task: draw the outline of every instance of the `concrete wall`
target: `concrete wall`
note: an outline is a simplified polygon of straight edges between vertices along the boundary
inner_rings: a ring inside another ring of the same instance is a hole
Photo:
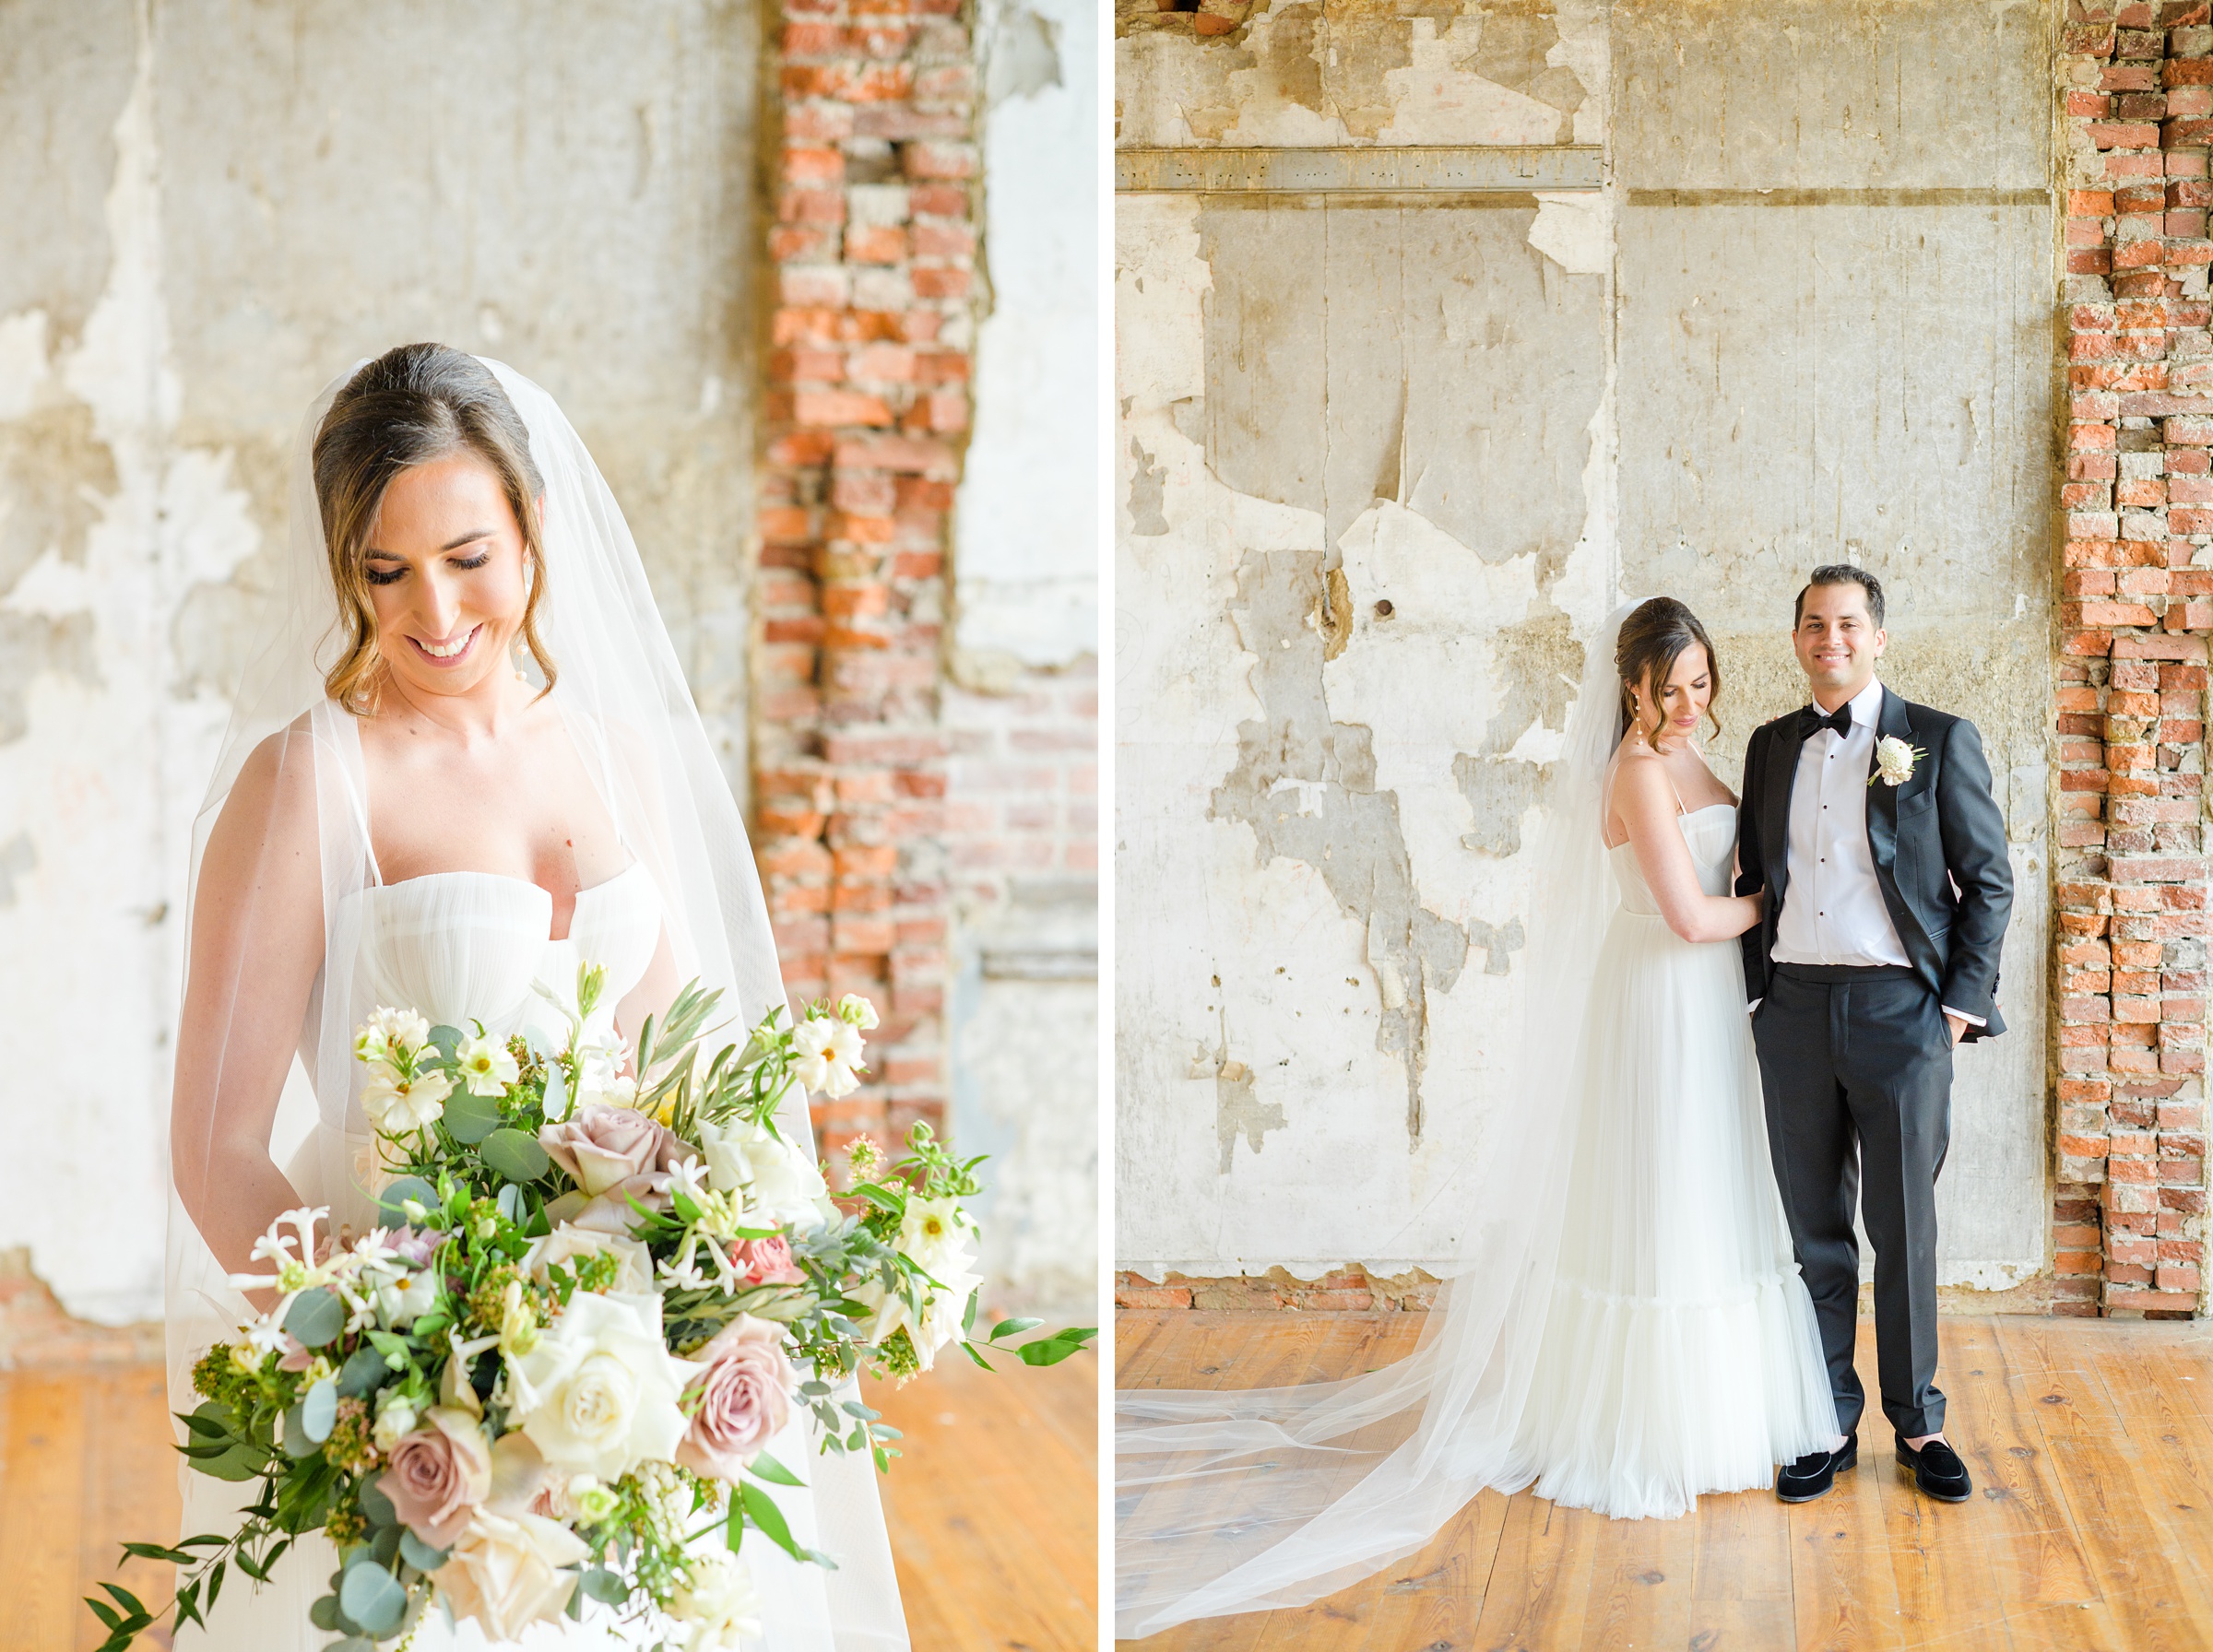
[[[1544,4],[1382,8],[1326,1],[1259,9],[1231,34],[1197,37],[1189,18],[1121,8],[1116,83],[1125,192],[1118,201],[1118,1251],[1121,1267],[1214,1276],[1280,1264],[1305,1277],[1355,1261],[1387,1273],[1436,1257],[1445,1224],[1423,1201],[1474,1141],[1469,1111],[1509,1058],[1528,931],[1521,852],[1592,628],[1619,595],[1677,594],[1705,617],[1731,675],[1716,767],[1734,782],[1748,729],[1803,698],[1787,643],[1790,601],[1809,565],[1852,556],[1891,589],[1889,682],[1977,717],[1998,774],[2020,889],[2003,974],[2008,1037],[1962,1056],[1942,1201],[1947,1281],[2004,1288],[2044,1267],[2050,450],[2049,47],[2043,13],[2025,5]]]
[[[301,410],[325,378],[393,344],[427,336],[505,358],[562,400],[623,504],[733,785],[744,777],[744,544],[751,513],[751,164],[757,66],[754,8],[706,0],[641,8],[609,0],[545,10],[523,4],[348,7],[27,0],[0,13],[0,184],[18,230],[0,249],[0,1030],[11,1052],[0,1090],[20,1173],[0,1216],[0,1246],[23,1244],[72,1313],[112,1322],[158,1314],[166,1175],[164,1142],[187,837],[283,530],[286,456]]]

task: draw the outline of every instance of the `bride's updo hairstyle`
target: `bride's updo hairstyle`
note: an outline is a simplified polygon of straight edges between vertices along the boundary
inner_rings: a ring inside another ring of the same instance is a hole
[[[345,652],[325,677],[328,696],[359,716],[373,711],[384,668],[363,555],[386,488],[403,469],[467,452],[481,460],[498,477],[523,538],[528,587],[519,631],[550,690],[557,672],[536,625],[547,584],[540,524],[533,502],[543,493],[543,479],[530,454],[527,428],[491,369],[467,353],[435,343],[415,343],[393,348],[361,369],[335,396],[314,442],[313,472],[330,570],[346,637]]]
[[[1706,710],[1717,738],[1722,729],[1716,710],[1722,691],[1722,669],[1705,629],[1689,608],[1674,597],[1659,596],[1641,603],[1621,623],[1615,649],[1615,667],[1621,683],[1616,741],[1634,725],[1649,746],[1660,724],[1656,721],[1649,729],[1638,722],[1633,690],[1640,685],[1650,685],[1655,700],[1683,654],[1694,645],[1705,649],[1712,690]]]

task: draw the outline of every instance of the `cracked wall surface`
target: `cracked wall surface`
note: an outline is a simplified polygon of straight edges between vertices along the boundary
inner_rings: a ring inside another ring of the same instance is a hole
[[[1618,595],[1677,594],[1707,619],[1729,676],[1716,768],[1734,784],[1748,730],[1804,698],[1787,640],[1791,598],[1812,563],[1858,556],[1893,592],[1888,679],[1902,692],[1977,716],[1997,773],[2019,888],[2003,974],[2010,1036],[1962,1057],[1942,1201],[1946,1282],[2004,1289],[2046,1266],[2043,1173],[2051,367],[2043,14],[2017,4],[1470,6],[1275,4],[1220,37],[1126,4],[1118,14],[1118,142],[1127,148],[1604,145],[1604,187],[1537,193],[1128,193],[1118,199],[1118,1198],[1121,1265],[1203,1275],[1281,1266],[1308,1277],[1354,1261],[1390,1272],[1440,1257],[1452,1220],[1425,1201],[1473,1139],[1470,1108],[1507,1068],[1528,934],[1523,859],[1592,629]]]
[[[27,1177],[0,1215],[0,1245],[24,1243],[71,1313],[115,1323],[158,1313],[166,1179],[164,1143],[188,834],[229,710],[223,693],[259,631],[284,525],[285,468],[299,414],[323,382],[369,353],[424,336],[503,357],[562,399],[627,512],[676,645],[734,783],[745,776],[743,532],[751,514],[747,199],[757,60],[751,6],[700,0],[657,8],[649,27],[614,0],[565,7],[557,31],[519,4],[368,13],[296,4],[230,8],[197,1],[28,0],[0,11],[0,176],[22,233],[0,246],[0,1033],[15,1052],[0,1096],[41,1115]]]

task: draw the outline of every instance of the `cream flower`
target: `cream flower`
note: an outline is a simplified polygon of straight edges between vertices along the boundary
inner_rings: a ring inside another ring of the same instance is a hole
[[[376,1415],[373,1430],[373,1438],[380,1449],[388,1453],[403,1438],[413,1431],[419,1420],[417,1410],[399,1389],[388,1386],[378,1396]]]
[[[760,1599],[747,1566],[734,1557],[706,1550],[691,1557],[691,1577],[671,1598],[671,1613],[680,1622],[684,1652],[730,1652],[744,1639],[758,1638],[763,1631],[759,1618]]]
[[[720,1126],[703,1120],[697,1129],[711,1188],[740,1197],[749,1226],[763,1220],[809,1230],[824,1220],[820,1202],[827,1198],[827,1186],[818,1168],[791,1145],[763,1126],[741,1120]]]
[[[377,1066],[364,1083],[361,1099],[363,1111],[375,1128],[393,1136],[421,1128],[442,1115],[444,1101],[453,1088],[449,1076],[435,1070],[407,1080],[390,1067]]]
[[[573,1267],[578,1259],[602,1253],[614,1255],[620,1264],[613,1282],[608,1289],[610,1293],[628,1295],[654,1293],[652,1257],[645,1244],[633,1238],[584,1228],[563,1221],[549,1234],[533,1242],[523,1257],[523,1268],[539,1283],[546,1282],[548,1270],[560,1265]]]
[[[658,1296],[607,1296],[578,1292],[529,1350],[511,1357],[507,1369],[511,1420],[536,1443],[549,1465],[566,1474],[588,1473],[610,1484],[643,1459],[671,1457],[687,1428],[678,1399],[698,1366],[669,1356],[663,1339]]]
[[[455,1620],[474,1619],[491,1642],[514,1640],[529,1622],[559,1616],[567,1606],[578,1575],[562,1569],[574,1565],[589,1553],[587,1546],[558,1522],[527,1513],[502,1516],[479,1506],[444,1566],[432,1575]]]
[[[836,1013],[839,1019],[861,1032],[872,1031],[878,1027],[879,1020],[876,1009],[870,1000],[859,995],[848,993],[841,997],[836,1007]]]
[[[486,1034],[464,1041],[456,1054],[463,1082],[469,1092],[479,1096],[497,1097],[519,1079],[519,1065],[503,1042]]]
[[[944,1266],[953,1266],[967,1259],[969,1236],[972,1232],[957,1198],[927,1199],[909,1198],[902,1221],[897,1248],[933,1276],[942,1277]]]
[[[374,1304],[387,1329],[404,1327],[432,1308],[438,1296],[439,1279],[435,1270],[427,1268],[409,1273],[403,1272],[374,1285],[373,1291]]]
[[[805,1089],[834,1101],[847,1094],[859,1086],[856,1070],[862,1056],[862,1042],[857,1030],[843,1020],[811,1015],[800,1023],[792,1035],[796,1060],[791,1070]]]
[[[378,1007],[358,1031],[355,1047],[357,1057],[366,1063],[397,1066],[419,1054],[427,1044],[431,1027],[426,1019],[413,1010]]]
[[[980,1285],[981,1277],[967,1270],[964,1256],[949,1268],[930,1270],[941,1283],[934,1289],[917,1316],[901,1294],[885,1289],[876,1277],[850,1289],[846,1294],[873,1310],[863,1329],[870,1343],[880,1346],[902,1328],[906,1328],[922,1370],[929,1369],[938,1351],[961,1334],[969,1301]]]

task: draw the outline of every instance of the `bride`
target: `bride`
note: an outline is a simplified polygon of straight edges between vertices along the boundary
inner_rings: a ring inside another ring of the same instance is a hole
[[[191,1363],[257,1308],[228,1282],[281,1210],[327,1206],[331,1228],[369,1229],[373,1139],[359,1103],[352,1032],[376,1004],[409,1005],[439,1022],[478,1016],[494,1034],[563,1028],[536,983],[574,983],[580,962],[605,967],[608,983],[588,1033],[627,1041],[693,976],[720,990],[731,1023],[747,1026],[784,998],[764,905],[741,824],[652,600],[623,516],[575,432],[546,392],[511,370],[434,344],[399,347],[325,387],[303,419],[292,463],[290,552],[277,631],[247,672],[195,840],[187,967],[173,1088],[167,1330],[172,1410],[192,1410]],[[835,1571],[747,1547],[766,1643],[812,1652],[882,1651],[908,1646],[871,1467],[865,1458],[819,1456],[798,1416],[775,1452],[810,1481],[778,1499],[800,1543],[833,1556]],[[328,1641],[307,1616],[337,1557],[318,1533],[290,1549],[261,1588],[233,1577],[195,1644],[251,1652],[292,1652]],[[184,1535],[234,1529],[243,1488],[184,1471]],[[287,1085],[302,1086],[315,1122],[299,1151],[280,1169],[270,1143]],[[537,1626],[527,1645],[627,1645],[589,1604],[580,1621]],[[410,1646],[483,1646],[479,1629],[429,1614]],[[778,1122],[789,1140],[811,1142],[802,1101]]]
[[[1736,800],[1706,765],[1694,738],[1720,694],[1721,669],[1704,629],[1683,603],[1662,596],[1615,613],[1592,646],[1538,849],[1529,963],[1513,1078],[1479,1122],[1479,1148],[1436,1205],[1464,1220],[1446,1289],[1414,1356],[1356,1379],[1266,1391],[1118,1393],[1118,1634],[1138,1638],[1188,1619],[1308,1603],[1420,1549],[1479,1490],[1521,1491],[1619,1517],[1679,1516],[1703,1493],[1767,1486],[1777,1466],[1840,1444],[1810,1298],[1797,1270],[1769,1160],[1736,938],[1759,919],[1759,897],[1732,895]]]

